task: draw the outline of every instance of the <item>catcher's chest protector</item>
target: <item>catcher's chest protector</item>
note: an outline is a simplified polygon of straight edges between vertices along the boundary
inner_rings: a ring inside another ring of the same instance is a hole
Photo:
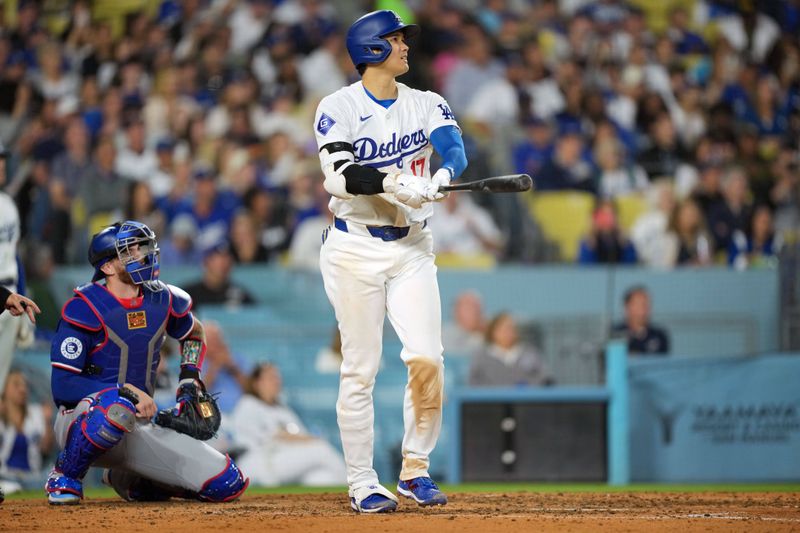
[[[145,286],[142,287],[143,295],[139,306],[127,308],[106,289],[99,284],[89,284],[79,288],[76,292],[91,306],[103,323],[105,341],[90,355],[91,373],[97,376],[98,381],[110,384],[120,384],[129,383],[151,394],[154,388],[156,370],[160,359],[160,348],[163,342],[170,308],[170,295],[168,290],[152,291]]]

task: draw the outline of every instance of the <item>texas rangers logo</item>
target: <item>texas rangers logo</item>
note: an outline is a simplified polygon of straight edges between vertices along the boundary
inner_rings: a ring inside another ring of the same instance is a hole
[[[322,135],[326,135],[331,128],[336,124],[335,120],[330,117],[327,114],[323,113],[320,118],[317,125],[317,129]]]
[[[74,337],[66,337],[62,342],[60,348],[60,352],[63,357],[67,359],[72,360],[77,359],[81,354],[83,350],[82,344],[80,340]]]
[[[146,316],[144,311],[138,311],[134,312],[127,313],[128,329],[139,329],[146,328],[147,326]]]

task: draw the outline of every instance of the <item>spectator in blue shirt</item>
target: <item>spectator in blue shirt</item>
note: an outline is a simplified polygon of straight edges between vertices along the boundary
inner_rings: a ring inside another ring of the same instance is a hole
[[[669,336],[666,330],[656,326],[650,322],[651,308],[651,299],[648,291],[644,286],[638,285],[629,288],[625,293],[624,298],[625,317],[623,322],[616,324],[613,328],[613,335],[627,339],[628,353],[632,355],[667,355],[670,350],[670,343]]]
[[[536,177],[539,172],[552,157],[553,151],[552,128],[548,123],[537,117],[531,117],[524,122],[526,138],[514,147],[513,152],[514,165],[516,173],[525,173]]]
[[[617,217],[613,201],[607,199],[599,202],[592,215],[592,225],[589,235],[581,241],[579,250],[578,259],[579,264],[635,264],[637,260],[637,255],[634,247],[630,240],[624,236],[617,222]]]

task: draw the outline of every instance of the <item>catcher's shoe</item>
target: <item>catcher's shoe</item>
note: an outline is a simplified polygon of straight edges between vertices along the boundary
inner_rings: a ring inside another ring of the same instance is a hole
[[[45,489],[48,495],[48,502],[53,505],[77,505],[83,497],[82,481],[77,479],[67,477],[62,473],[54,469],[51,472],[45,485]]]
[[[430,477],[417,477],[406,481],[400,480],[397,486],[398,493],[417,502],[421,506],[426,506],[443,505],[447,504],[447,497]]]
[[[0,488],[0,503],[3,503],[5,496],[3,492],[2,488]]]
[[[395,495],[379,484],[370,485],[351,489],[349,492],[351,507],[354,511],[361,513],[381,513],[394,512],[397,507],[397,499]]]

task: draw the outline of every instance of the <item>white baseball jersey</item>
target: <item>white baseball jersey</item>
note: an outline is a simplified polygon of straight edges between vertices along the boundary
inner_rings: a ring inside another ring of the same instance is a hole
[[[6,288],[16,291],[16,286],[18,274],[18,269],[16,260],[17,246],[20,235],[20,222],[17,208],[11,197],[7,193],[0,192],[0,282],[7,280],[12,281],[5,283]]]
[[[398,82],[398,96],[395,102],[387,109],[374,100],[359,81],[324,98],[318,106],[315,118],[315,135],[320,149],[329,143],[342,142],[352,145],[355,163],[375,168],[385,173],[398,172],[431,178],[430,159],[433,152],[430,136],[433,131],[442,126],[458,126],[446,101],[436,93],[412,89]],[[426,220],[433,212],[432,203],[426,203],[416,210],[400,203],[389,193],[374,195],[357,195],[350,199],[332,198],[329,207],[336,217],[367,225],[382,225],[405,226]],[[322,167],[342,159],[342,153],[328,154],[320,153]]]

